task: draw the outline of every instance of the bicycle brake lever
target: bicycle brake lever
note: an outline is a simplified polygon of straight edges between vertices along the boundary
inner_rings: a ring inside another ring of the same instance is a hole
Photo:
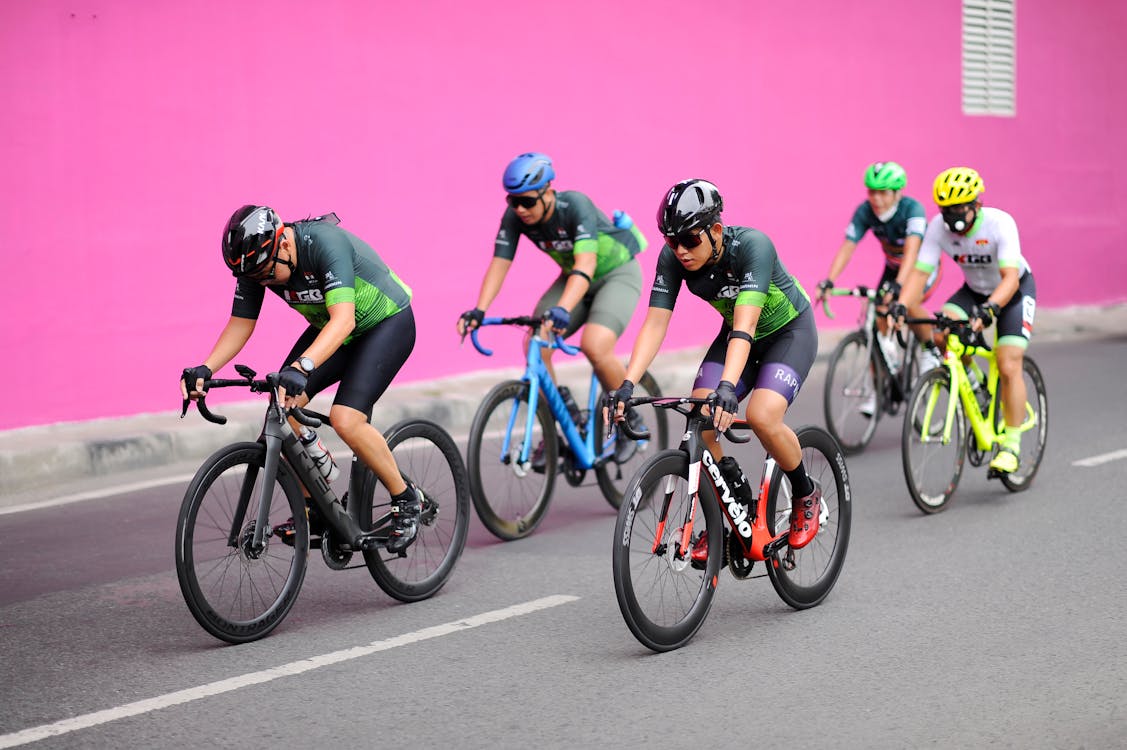
[[[181,419],[185,418],[187,412],[190,404],[190,399],[183,399],[182,410],[180,417]]]

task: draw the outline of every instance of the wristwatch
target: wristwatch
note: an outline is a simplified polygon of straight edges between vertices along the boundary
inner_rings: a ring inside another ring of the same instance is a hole
[[[302,357],[298,360],[300,367],[300,369],[308,375],[314,371],[315,367],[314,361],[309,357]]]

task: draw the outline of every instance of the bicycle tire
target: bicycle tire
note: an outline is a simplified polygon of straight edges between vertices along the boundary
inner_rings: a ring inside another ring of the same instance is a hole
[[[695,567],[690,557],[677,557],[676,550],[685,516],[693,499],[687,495],[688,456],[680,450],[666,450],[649,457],[627,485],[627,501],[620,506],[614,534],[612,570],[618,604],[627,626],[640,643],[653,651],[662,652],[682,647],[695,635],[705,620],[713,600],[723,557],[723,521],[714,489],[708,480],[700,482],[698,508],[694,518],[693,540],[702,532],[707,535],[709,553],[702,567]],[[667,481],[673,488],[666,524],[658,523]],[[659,528],[662,536],[654,550]]]
[[[1038,470],[1044,455],[1044,448],[1047,441],[1049,413],[1047,393],[1042,375],[1036,363],[1028,357],[1023,357],[1023,375],[1026,379],[1027,401],[1033,406],[1036,423],[1031,429],[1023,433],[1019,467],[1016,472],[999,475],[1002,483],[1010,492],[1020,492],[1029,488]]]
[[[386,433],[385,438],[403,477],[424,492],[424,502],[417,537],[402,554],[388,552],[385,548],[364,550],[364,559],[372,578],[385,593],[401,602],[415,602],[431,597],[448,581],[464,548],[468,533],[470,505],[468,479],[458,446],[448,432],[436,423],[422,419],[406,419],[392,426]],[[360,516],[363,529],[370,529],[377,517],[385,516],[390,502],[375,504],[375,481],[366,481],[363,503]]]
[[[670,447],[668,417],[667,409],[649,409],[643,419],[650,428],[652,435],[651,440],[638,444],[637,450],[633,451],[628,459],[622,463],[613,458],[602,465],[597,467],[595,471],[598,484],[605,499],[613,508],[618,509],[621,505],[625,487],[632,475],[635,468],[640,467],[647,457]],[[635,388],[634,395],[638,397],[659,397],[663,395],[656,381],[647,370],[639,380]],[[605,391],[601,393],[596,407],[600,412],[596,417],[596,451],[598,452],[608,436],[610,427],[601,419],[601,409],[606,397]]]
[[[791,551],[786,547],[776,553],[777,557],[766,564],[768,575],[776,592],[785,603],[799,610],[819,605],[834,587],[842,570],[850,542],[852,507],[851,489],[843,450],[827,431],[815,426],[805,426],[796,431],[802,451],[804,465],[808,475],[820,483],[822,494],[820,528],[812,541],[803,548]],[[768,525],[774,535],[789,526],[791,499],[789,482],[781,468],[776,464],[770,479],[766,511]],[[788,553],[793,554],[794,568],[788,570],[784,561]]]
[[[938,513],[946,508],[958,485],[965,461],[969,428],[965,414],[957,392],[952,391],[949,372],[945,367],[927,371],[920,377],[909,398],[907,411],[904,418],[901,443],[903,472],[910,496],[920,511],[929,514]],[[951,442],[945,445],[940,441],[945,427],[947,406],[951,398],[956,399],[954,423],[951,430]],[[929,403],[933,406],[930,419],[926,424],[927,440],[923,436]],[[951,451],[955,454],[950,457],[945,454]]]
[[[555,421],[544,398],[539,399],[531,444],[534,450],[541,440],[544,447],[544,470],[542,474],[530,468],[526,470],[516,465],[513,457],[519,454],[524,435],[528,402],[528,384],[518,379],[500,383],[493,387],[475,413],[468,436],[467,467],[471,496],[476,513],[485,527],[500,540],[509,541],[525,537],[532,533],[543,519],[549,507],[558,470],[558,439]],[[511,435],[508,455],[502,455],[505,434]],[[507,427],[514,407],[517,413],[510,433]]]
[[[287,616],[300,590],[306,570],[309,547],[309,535],[306,508],[300,486],[284,460],[279,462],[268,518],[270,530],[264,550],[256,553],[249,548],[261,494],[261,471],[265,464],[266,446],[259,442],[244,442],[226,446],[213,453],[197,471],[184,496],[177,521],[175,544],[175,565],[182,594],[192,615],[207,632],[228,643],[243,643],[259,639],[271,632]],[[250,493],[235,546],[227,545],[241,493]],[[294,524],[293,546],[283,543],[272,531],[290,517]]]
[[[828,361],[823,403],[826,428],[846,454],[855,454],[863,451],[874,435],[883,409],[883,390],[877,376],[875,355],[870,349],[865,331],[853,331],[844,337],[835,347]],[[867,417],[861,413],[860,406],[871,393],[875,399],[873,416]]]

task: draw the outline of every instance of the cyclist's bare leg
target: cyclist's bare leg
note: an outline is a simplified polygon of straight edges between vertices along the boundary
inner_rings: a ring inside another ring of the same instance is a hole
[[[1000,388],[1006,426],[1017,427],[1024,422],[1026,414],[1025,409],[1027,393],[1022,370],[1024,351],[1020,346],[1001,345],[996,348],[996,355],[1000,376]]]
[[[918,341],[922,344],[930,342],[934,343],[934,337],[933,326],[925,324],[916,324],[910,326]],[[926,318],[930,317],[928,311],[924,308],[922,304],[919,304],[908,308],[909,316],[913,318]]]
[[[406,490],[406,485],[402,478],[392,453],[383,436],[374,426],[369,423],[365,414],[353,408],[341,405],[333,405],[329,414],[334,430],[352,450],[377,476],[392,496],[398,495]]]
[[[769,455],[773,457],[783,471],[792,471],[800,465],[802,455],[800,443],[796,434],[783,420],[788,404],[787,399],[782,395],[766,388],[758,388],[753,390],[749,398],[746,413],[748,423]]]
[[[627,376],[625,367],[613,350],[619,336],[611,329],[597,323],[587,323],[584,327],[580,343],[580,347],[592,366],[599,381],[607,391],[617,388]]]

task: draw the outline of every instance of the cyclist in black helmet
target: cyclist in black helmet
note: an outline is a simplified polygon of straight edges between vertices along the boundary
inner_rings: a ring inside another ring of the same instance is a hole
[[[406,360],[415,343],[415,329],[410,290],[363,240],[337,226],[336,214],[285,224],[271,207],[244,205],[232,215],[222,235],[222,255],[237,281],[231,316],[212,350],[202,364],[184,369],[180,382],[183,399],[204,396],[204,382],[241,352],[254,330],[267,288],[280,297],[310,323],[283,362],[280,377],[285,406],[303,406],[317,393],[333,383],[340,383],[330,414],[333,430],[377,475],[392,495],[393,528],[387,547],[395,553],[404,550],[416,537],[421,501],[415,488],[405,483],[383,436],[367,420],[372,408]],[[361,540],[349,540],[358,548]]]
[[[791,481],[793,498],[789,545],[797,549],[806,546],[818,532],[821,489],[806,473],[797,436],[782,420],[809,372],[817,352],[817,332],[808,297],[796,279],[783,266],[770,239],[758,229],[722,224],[723,201],[715,184],[697,178],[677,183],[668,191],[658,210],[658,225],[666,243],[659,256],[646,319],[635,342],[624,382],[608,396],[604,417],[622,421],[623,403],[633,395],[634,382],[654,360],[664,339],[682,281],[693,294],[706,300],[722,316],[722,324],[700,367],[691,396],[713,399],[713,425],[726,430],[736,416],[740,401],[750,393],[745,417],[768,453],[775,459]],[[724,470],[723,452],[714,434],[709,433],[709,450]],[[704,551],[694,549],[694,557]]]
[[[613,223],[585,194],[577,191],[557,191],[551,186],[556,174],[549,156],[534,151],[515,157],[506,168],[502,179],[507,204],[495,242],[493,258],[484,277],[475,307],[463,313],[457,322],[457,332],[463,336],[478,325],[499,292],[514,259],[520,236],[525,235],[560,267],[560,273],[540,298],[534,314],[545,318],[545,328],[567,337],[584,325],[580,347],[607,391],[622,381],[625,371],[613,348],[629,323],[641,295],[641,269],[634,256],[646,249],[647,241],[626,215],[616,211]],[[620,440],[616,446],[616,456],[623,460],[635,450],[629,440]],[[631,410],[629,417],[639,434],[647,431],[639,416]],[[550,358],[545,357],[545,365],[552,371]]]

